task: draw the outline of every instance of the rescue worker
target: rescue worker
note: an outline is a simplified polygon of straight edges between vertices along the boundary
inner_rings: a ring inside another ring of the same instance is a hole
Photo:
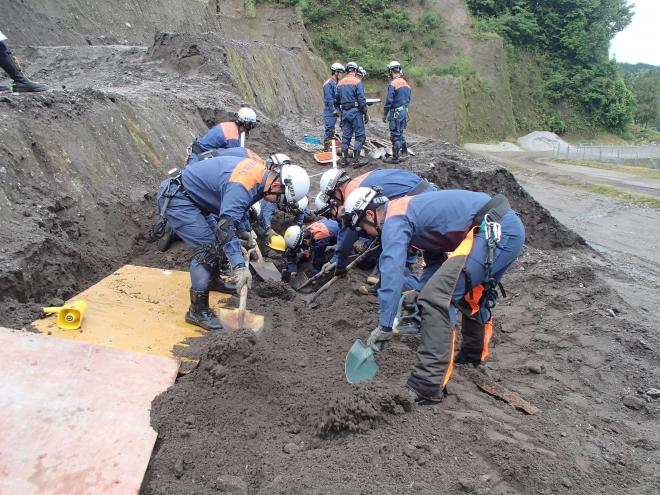
[[[366,77],[367,73],[365,69],[361,66],[359,66],[357,72],[356,71],[356,76],[361,82],[363,89],[364,87],[364,78]]]
[[[336,244],[337,235],[339,228],[338,223],[334,220],[324,218],[320,218],[319,220],[304,228],[298,225],[289,226],[284,235],[286,247],[287,270],[283,276],[286,282],[298,274],[300,262],[307,261],[311,258],[314,273],[318,273],[327,260],[327,248]]]
[[[343,74],[346,72],[344,66],[338,62],[334,62],[330,68],[332,76],[323,83],[324,112],[323,113],[325,130],[324,131],[324,151],[328,151],[331,149],[332,141],[335,137],[335,131],[336,121],[339,114],[339,107],[336,100],[337,90],[337,85]]]
[[[251,130],[255,128],[257,124],[257,116],[255,111],[248,107],[242,107],[234,116],[233,121],[227,122],[222,122],[209,129],[203,137],[195,139],[189,149],[189,155],[185,164],[193,163],[204,157],[199,155],[223,148],[241,147],[241,132],[247,136]]]
[[[265,164],[265,161],[257,153],[247,147],[237,147],[225,148],[213,150],[214,156],[232,156],[246,158],[250,158],[259,162]]]
[[[8,39],[0,30],[0,66],[13,81],[11,89],[14,92],[42,92],[48,90],[48,85],[31,81],[25,72],[19,59],[12,52],[6,43]]]
[[[321,176],[320,183],[320,192],[326,195],[322,199],[330,205],[326,208],[326,214],[335,219],[340,219],[346,198],[355,190],[360,187],[380,187],[385,195],[389,198],[394,199],[404,196],[411,196],[436,190],[435,186],[408,170],[396,169],[377,169],[359,176],[353,179],[342,169],[330,169]],[[333,259],[323,267],[323,271],[334,271],[335,275],[345,275],[348,262],[348,258],[360,234],[345,224],[343,222],[338,235],[337,245]],[[370,276],[377,279],[368,281],[373,283],[370,292],[374,294],[378,282],[376,272]],[[373,259],[374,263],[378,258],[379,252],[375,252]],[[409,259],[410,264],[414,264],[416,256]]]
[[[348,166],[348,156],[351,139],[355,135],[353,159],[353,167],[358,168],[367,164],[368,160],[360,158],[360,154],[366,139],[365,125],[368,121],[368,110],[363,83],[355,76],[359,66],[354,62],[349,62],[346,66],[347,75],[341,79],[337,85],[336,103],[341,110],[342,133],[342,157],[340,162],[343,167]]]
[[[408,117],[408,107],[411,101],[411,89],[407,81],[403,78],[400,62],[393,61],[388,64],[388,75],[390,79],[387,89],[387,94],[384,107],[383,123],[387,123],[389,114],[389,125],[393,156],[390,163],[400,163],[401,159],[401,153],[407,154],[407,145],[404,136],[404,132],[407,125]]]
[[[263,163],[247,158],[226,156],[193,163],[178,174],[162,182],[157,197],[162,217],[166,218],[174,231],[195,252],[190,264],[191,286],[191,305],[185,317],[187,322],[209,330],[219,330],[224,327],[209,306],[209,289],[232,293],[244,285],[251,286],[251,274],[241,251],[241,239],[245,242],[248,249],[254,247],[255,243],[246,215],[251,205],[262,199],[275,203],[294,203],[308,193],[310,181],[307,172],[299,166],[290,164],[278,165],[267,168]],[[235,288],[218,277],[219,268],[227,257],[237,277]],[[206,219],[212,214],[218,215],[217,225],[214,230]]]
[[[378,293],[380,305],[379,325],[371,333],[366,344],[377,350],[392,337],[392,327],[402,293],[404,279],[406,248],[410,245],[438,254],[450,253],[447,260],[433,273],[417,298],[421,320],[421,342],[417,351],[416,365],[406,384],[415,402],[422,404],[442,401],[455,363],[478,365],[489,356],[488,346],[493,334],[491,311],[497,298],[497,287],[503,275],[520,254],[524,243],[525,231],[523,224],[502,195],[490,196],[484,193],[461,190],[446,190],[390,200],[376,188],[359,187],[346,200],[344,218],[351,228],[359,228],[369,235],[381,237],[382,253],[380,259],[381,287]],[[462,346],[455,356],[457,309],[462,313]]]

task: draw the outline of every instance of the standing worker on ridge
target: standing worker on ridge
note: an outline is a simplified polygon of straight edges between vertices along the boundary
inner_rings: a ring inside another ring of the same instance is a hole
[[[48,90],[48,85],[31,81],[23,69],[20,60],[16,57],[5,43],[8,39],[0,30],[0,66],[13,81],[11,90],[14,92],[42,92]]]
[[[360,153],[366,139],[365,125],[368,121],[368,109],[363,85],[356,75],[359,66],[354,62],[349,62],[346,66],[347,75],[337,84],[337,92],[336,101],[342,112],[342,152],[341,165],[345,167],[348,165],[348,155],[350,143],[354,133],[355,134],[353,163],[353,167],[358,168],[367,164],[368,160],[360,159]]]
[[[418,348],[415,367],[406,384],[415,403],[426,404],[440,402],[446,394],[446,387],[456,363],[478,365],[488,357],[488,347],[493,334],[492,313],[497,297],[497,289],[504,274],[521,252],[525,237],[524,226],[503,195],[491,197],[485,193],[462,190],[442,190],[389,201],[377,188],[361,187],[352,192],[346,201],[344,219],[351,228],[359,228],[369,235],[380,237],[382,252],[380,259],[381,287],[378,293],[380,305],[379,325],[370,334],[367,345],[379,351],[382,344],[392,339],[392,329],[401,297],[405,276],[406,249],[410,245],[439,255],[450,254],[444,263],[428,270],[435,270],[417,298],[421,319],[421,342]],[[455,355],[457,310],[462,313],[462,347]]]
[[[233,294],[244,285],[251,286],[252,277],[241,250],[242,241],[250,249],[256,245],[249,224],[247,215],[249,208],[263,198],[267,201],[280,204],[293,204],[308,193],[310,182],[307,172],[299,166],[288,163],[269,167],[255,160],[238,157],[224,156],[193,163],[178,174],[167,179],[160,184],[157,198],[162,217],[166,218],[174,231],[194,252],[190,265],[191,287],[190,293],[191,305],[185,316],[187,322],[209,330],[221,330],[223,326],[209,305],[209,289]],[[219,270],[227,257],[238,277],[234,288],[219,278]],[[206,219],[210,215],[218,215],[217,224],[214,230]]]
[[[401,163],[400,153],[407,154],[407,145],[403,134],[407,125],[408,117],[408,107],[411,101],[411,89],[407,82],[402,76],[401,64],[397,61],[393,61],[388,64],[388,75],[391,80],[388,85],[384,109],[383,123],[387,123],[389,113],[389,126],[393,152],[391,163]]]
[[[332,142],[335,138],[335,129],[337,117],[339,116],[339,107],[336,101],[337,89],[337,85],[341,77],[346,71],[342,64],[335,62],[330,67],[331,73],[331,77],[323,83],[324,112],[323,113],[325,130],[324,131],[324,151],[330,151]]]
[[[210,156],[215,156],[214,150],[225,148],[241,147],[241,135],[243,132],[247,136],[251,130],[255,128],[257,124],[257,116],[255,111],[248,107],[242,107],[234,116],[234,120],[229,122],[222,122],[210,128],[203,137],[195,139],[188,151],[189,155],[185,164],[190,164]],[[207,153],[210,155],[204,156],[199,156]]]

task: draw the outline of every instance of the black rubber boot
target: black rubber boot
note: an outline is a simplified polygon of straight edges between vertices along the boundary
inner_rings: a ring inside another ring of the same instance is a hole
[[[425,392],[421,392],[411,384],[411,380],[409,380],[406,386],[409,396],[410,401],[416,405],[420,406],[435,405],[440,403],[444,398],[448,396],[447,388],[440,389],[431,393]]]
[[[360,156],[360,151],[354,150],[353,159],[353,168],[359,168],[368,164],[368,160],[366,159],[362,159]]]
[[[347,150],[342,150],[342,154],[341,158],[338,163],[341,167],[345,168],[347,167],[349,163],[348,158],[349,151]]]
[[[235,284],[226,280],[219,276],[216,276],[211,279],[209,286],[209,290],[223,293],[232,295],[237,294],[237,288]]]
[[[191,324],[199,326],[209,331],[218,331],[224,328],[222,324],[211,308],[209,306],[209,292],[207,291],[201,292],[190,289],[191,306],[185,316],[185,321]]]
[[[23,70],[18,59],[16,57],[9,54],[0,56],[0,66],[13,80],[12,90],[15,92],[40,92],[48,90],[48,86],[44,84],[31,81],[27,76]]]
[[[332,144],[332,140],[325,140],[324,142],[324,146],[323,151],[326,152],[331,151]]]
[[[400,150],[397,148],[393,148],[393,155],[391,160],[390,163],[396,164],[401,162],[400,155]]]
[[[408,155],[408,152],[407,143],[405,142],[402,143],[401,154],[404,155]]]

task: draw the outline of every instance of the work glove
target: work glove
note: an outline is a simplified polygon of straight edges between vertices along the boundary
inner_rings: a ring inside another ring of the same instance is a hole
[[[277,234],[273,229],[269,227],[266,231],[263,236],[263,239],[265,244],[269,244],[271,241],[273,236],[277,235]]]
[[[387,123],[387,116],[383,116],[382,121],[383,123]]]
[[[340,112],[339,111],[335,109],[332,114],[334,117],[338,117],[340,116]]]
[[[383,343],[388,341],[392,339],[392,329],[383,327],[378,325],[371,333],[367,340],[366,345],[370,347],[377,351],[381,349]],[[379,344],[381,345],[374,345]]]
[[[354,247],[354,249],[356,253],[360,254],[366,250],[369,246],[371,244],[371,240],[359,239],[355,242]]]
[[[240,241],[242,246],[247,250],[253,249],[256,245],[255,235],[252,234],[252,232],[244,231],[238,234]]]
[[[336,263],[332,262],[327,262],[322,267],[321,266],[320,273],[324,274],[328,274],[332,272],[336,267]]]
[[[367,113],[364,113],[363,116],[365,126],[367,123],[368,125],[369,119],[369,117]]]
[[[252,275],[249,266],[243,266],[235,269],[236,277],[237,277],[236,282],[236,291],[240,290],[243,286],[247,285],[248,288],[252,288]]]
[[[282,281],[286,283],[288,283],[290,282],[292,277],[292,273],[288,271],[283,271],[282,274]]]

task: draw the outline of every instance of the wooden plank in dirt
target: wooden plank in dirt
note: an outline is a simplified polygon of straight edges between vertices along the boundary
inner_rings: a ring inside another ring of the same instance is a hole
[[[529,415],[534,415],[540,413],[541,410],[521,397],[516,393],[509,390],[495,383],[484,380],[475,382],[478,388],[491,395],[510,404],[519,410],[520,410]]]

